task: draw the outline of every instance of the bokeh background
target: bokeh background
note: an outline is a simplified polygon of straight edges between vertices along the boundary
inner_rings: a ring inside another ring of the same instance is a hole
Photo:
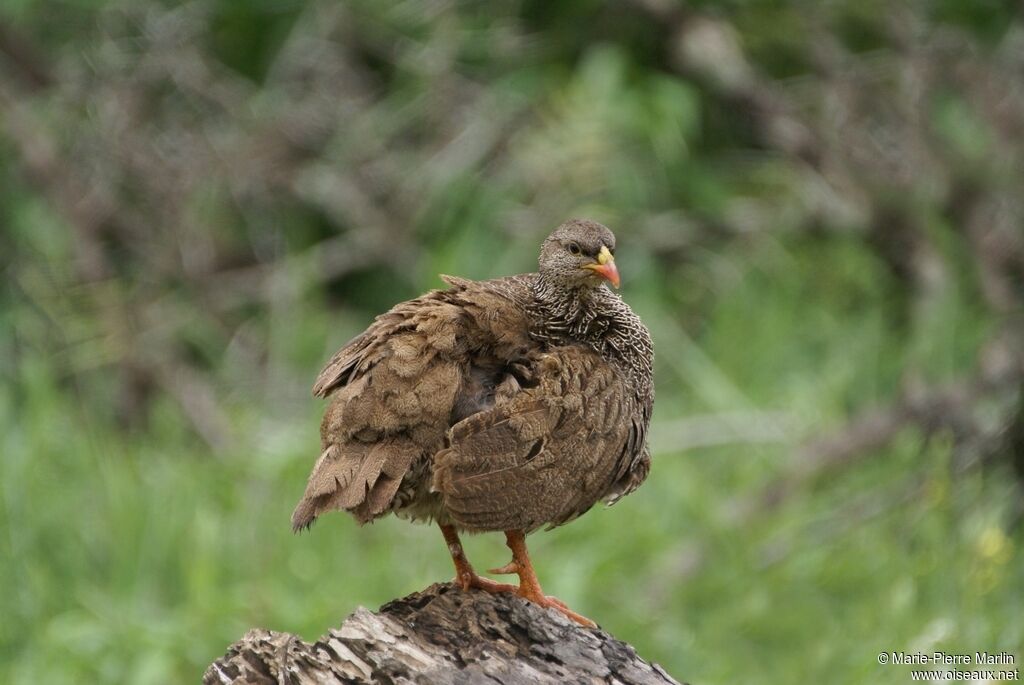
[[[1024,470],[1024,28],[1017,3],[999,0],[702,0],[435,1],[235,0],[3,0],[0,17],[0,681],[7,683],[189,682],[251,626],[318,636],[359,605],[372,607],[452,575],[438,530],[388,519],[361,529],[345,515],[327,516],[308,535],[292,536],[288,519],[316,455],[321,405],[308,390],[329,354],[390,305],[439,285],[438,272],[480,278],[533,270],[541,237],[568,216],[594,217],[617,231],[624,296],[649,324],[657,347],[653,473],[638,493],[531,542],[544,587],[683,679],[698,683],[909,683],[909,667],[877,665],[879,650],[1009,651],[1024,658],[1023,482]],[[470,539],[469,557],[484,568],[507,561],[501,534]]]

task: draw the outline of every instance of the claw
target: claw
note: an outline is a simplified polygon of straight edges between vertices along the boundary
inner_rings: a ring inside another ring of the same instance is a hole
[[[488,573],[499,575],[508,575],[519,574],[520,568],[518,564],[513,560],[504,566],[489,570]]]
[[[557,598],[552,596],[545,596],[545,600],[553,604],[556,608],[567,611],[571,612],[567,604],[563,602]]]
[[[525,595],[520,591],[518,594],[528,600],[544,607],[555,609],[570,619],[588,628],[598,628],[597,624],[588,618],[569,609],[565,603],[558,599],[550,596],[546,596],[534,597]]]

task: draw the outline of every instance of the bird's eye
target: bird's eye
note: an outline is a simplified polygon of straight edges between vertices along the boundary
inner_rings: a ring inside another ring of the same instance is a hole
[[[581,253],[581,249],[577,243],[573,242],[568,245],[568,251],[573,255],[578,255]]]

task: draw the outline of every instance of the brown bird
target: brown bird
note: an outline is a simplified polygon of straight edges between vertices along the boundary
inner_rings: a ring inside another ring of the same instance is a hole
[[[319,375],[312,392],[319,397],[334,395],[321,424],[321,453],[291,521],[296,531],[308,527],[319,515],[332,510],[349,511],[361,525],[392,512],[413,520],[433,520],[439,524],[456,567],[456,581],[464,590],[513,591],[531,601],[557,609],[586,626],[594,624],[543,593],[526,552],[525,535],[544,525],[555,527],[578,517],[599,501],[613,503],[642,484],[651,466],[646,436],[653,404],[652,340],[638,316],[605,284],[620,285],[614,260],[615,238],[610,229],[593,221],[574,219],[559,226],[542,244],[538,272],[479,282],[443,276],[449,287],[397,305],[339,350]],[[491,573],[516,573],[520,581],[518,588],[479,576],[465,557],[458,532],[504,531],[513,561]]]

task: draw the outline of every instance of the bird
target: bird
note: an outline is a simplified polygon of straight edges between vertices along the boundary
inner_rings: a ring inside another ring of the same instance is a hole
[[[362,525],[389,514],[439,525],[455,567],[455,583],[465,591],[511,592],[589,627],[597,624],[544,593],[527,552],[525,536],[543,527],[553,528],[575,519],[600,501],[611,505],[634,490],[647,478],[651,463],[647,437],[654,400],[652,339],[645,325],[616,292],[621,282],[615,259],[616,236],[605,225],[586,219],[571,219],[558,226],[542,243],[537,272],[477,281],[441,275],[447,287],[395,305],[333,355],[314,382],[313,395],[330,399],[321,424],[321,452],[291,520],[294,531],[306,529],[322,514],[336,510],[348,512]],[[518,575],[519,585],[501,583],[478,574],[465,555],[459,533],[504,532],[513,560],[490,573]]]

